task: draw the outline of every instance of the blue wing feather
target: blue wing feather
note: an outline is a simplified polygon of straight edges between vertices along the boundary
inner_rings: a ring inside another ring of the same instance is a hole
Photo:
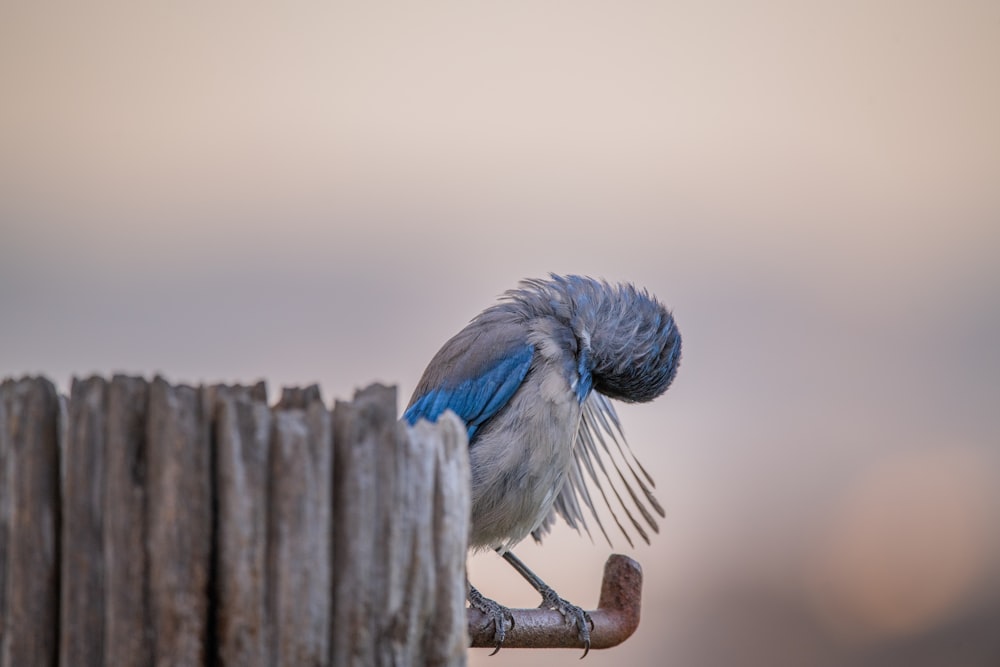
[[[534,354],[533,345],[525,343],[510,349],[493,364],[476,375],[464,379],[448,378],[436,387],[431,388],[415,398],[403,415],[407,422],[412,425],[422,418],[433,422],[446,410],[451,409],[467,424],[470,443],[479,428],[502,409],[510,400],[521,385],[530,368]]]

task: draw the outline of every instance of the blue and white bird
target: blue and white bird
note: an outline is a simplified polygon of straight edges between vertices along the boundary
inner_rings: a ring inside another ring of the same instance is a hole
[[[635,530],[648,542],[645,525],[658,530],[652,510],[663,516],[663,511],[651,493],[652,480],[627,447],[611,398],[628,402],[648,402],[665,392],[675,377],[681,356],[681,337],[671,313],[655,298],[629,284],[614,285],[586,277],[551,275],[549,280],[527,279],[475,318],[441,348],[428,365],[403,416],[412,425],[421,418],[433,421],[450,408],[468,427],[472,501],[469,548],[497,550],[535,587],[543,597],[542,606],[558,610],[576,626],[585,649],[589,649],[590,618],[586,612],[560,598],[509,551],[530,534],[539,542],[559,514],[572,527],[588,531],[584,506],[607,540],[587,479],[611,510],[611,515],[631,545],[631,540],[608,494],[614,497]],[[510,612],[469,586],[469,603],[494,619],[496,648],[503,644]]]

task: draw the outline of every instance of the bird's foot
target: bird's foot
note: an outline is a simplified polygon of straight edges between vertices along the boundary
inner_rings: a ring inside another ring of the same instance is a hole
[[[542,602],[538,607],[552,609],[558,611],[568,623],[576,626],[579,638],[585,649],[581,659],[589,653],[590,647],[590,631],[595,627],[589,613],[580,607],[572,604],[562,598],[551,588],[546,585],[538,590],[542,597]]]
[[[514,627],[514,619],[509,609],[484,596],[474,587],[470,585],[467,598],[472,607],[484,613],[492,622],[494,626],[494,636],[495,646],[494,651],[489,655],[495,655],[500,649],[506,637],[507,630]]]

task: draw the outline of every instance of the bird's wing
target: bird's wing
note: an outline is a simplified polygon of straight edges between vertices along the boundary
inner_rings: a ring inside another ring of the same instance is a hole
[[[523,328],[502,323],[474,321],[446,343],[429,364],[403,416],[411,425],[421,418],[434,421],[446,410],[451,409],[467,424],[470,443],[479,428],[507,404],[521,385],[530,369],[534,353],[534,346],[528,342]]]
[[[626,527],[619,518],[615,508],[619,506],[637,533],[649,544],[649,537],[646,526],[658,533],[658,524],[650,508],[662,517],[666,514],[652,493],[653,480],[636,458],[627,444],[616,411],[608,398],[594,390],[582,405],[582,415],[574,450],[574,460],[563,488],[553,505],[553,511],[532,534],[538,542],[550,528],[557,512],[572,527],[590,533],[583,510],[584,505],[610,546],[611,541],[598,513],[588,485],[588,480],[610,510],[610,515],[632,547],[633,543]],[[622,495],[622,491],[628,496],[629,502]],[[609,493],[615,498],[614,504]],[[641,522],[636,516],[641,515]]]

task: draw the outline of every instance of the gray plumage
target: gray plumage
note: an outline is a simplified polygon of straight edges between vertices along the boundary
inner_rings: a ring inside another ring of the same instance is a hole
[[[652,480],[626,446],[618,417],[609,398],[631,402],[646,402],[665,392],[675,376],[680,358],[681,338],[671,315],[655,298],[629,284],[612,285],[582,276],[553,276],[548,280],[525,280],[498,303],[485,310],[445,344],[429,364],[404,415],[411,424],[420,418],[434,419],[446,409],[452,409],[469,424],[472,495],[471,547],[506,550],[532,533],[539,541],[560,514],[573,528],[588,530],[584,507],[607,539],[588,481],[631,544],[627,524],[648,541],[647,528],[658,530],[654,514],[664,515],[651,492]],[[619,518],[616,508],[625,513],[625,523]]]

